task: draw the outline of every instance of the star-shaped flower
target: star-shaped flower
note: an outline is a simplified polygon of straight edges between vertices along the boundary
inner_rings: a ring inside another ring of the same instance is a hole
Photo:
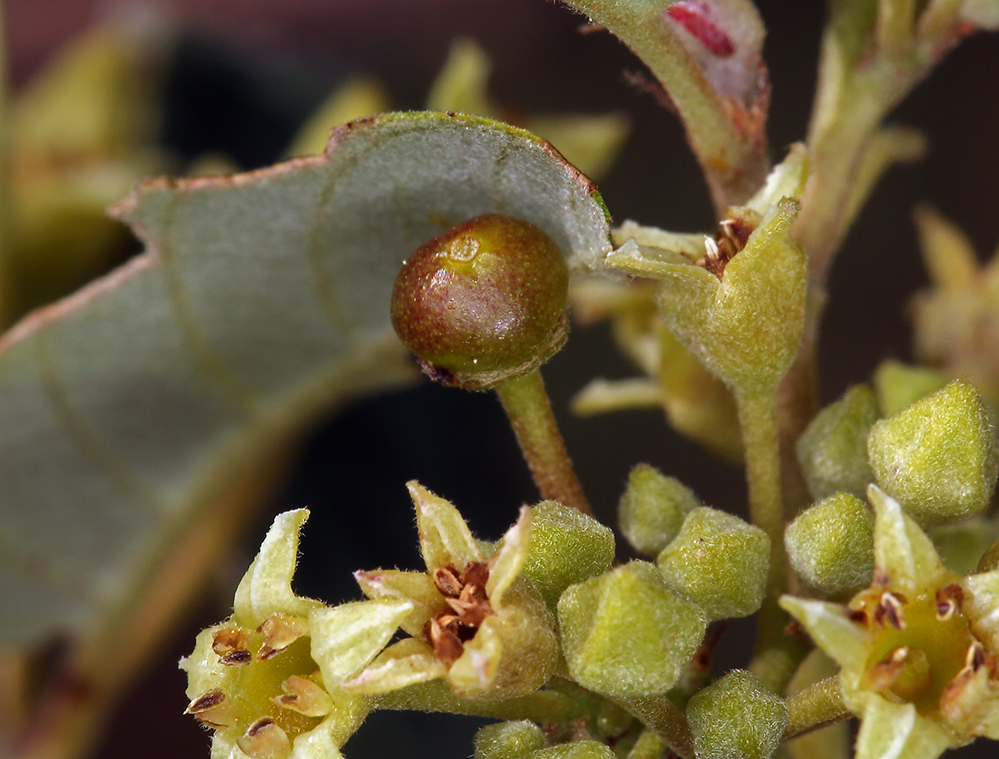
[[[295,759],[318,756],[340,758],[339,748],[366,717],[370,708],[367,697],[342,690],[342,684],[362,670],[388,642],[402,619],[412,612],[412,603],[394,597],[330,607],[318,601],[297,596],[290,587],[296,564],[299,531],[309,512],[301,509],[277,516],[258,553],[236,590],[233,615],[226,621],[199,633],[194,652],[179,664],[189,675],[187,712],[213,730],[212,758]]]
[[[945,568],[929,538],[894,500],[872,485],[867,495],[875,510],[875,582],[844,606],[816,600],[784,596],[780,604],[806,628],[818,645],[841,666],[840,683],[846,706],[862,720],[856,747],[856,759],[934,759],[946,749],[966,744],[979,735],[999,740],[999,669],[996,658],[999,641],[999,569],[962,578]]]
[[[412,608],[399,625],[412,636],[391,645],[345,687],[352,693],[375,694],[442,677],[459,696],[501,698],[526,694],[538,689],[549,680],[559,655],[553,616],[540,595],[521,572],[530,546],[531,510],[524,507],[517,522],[505,533],[499,549],[489,558],[453,505],[412,481],[407,484],[415,504],[421,549],[427,573],[386,570],[358,572],[355,576],[365,594],[375,600],[405,602]]]

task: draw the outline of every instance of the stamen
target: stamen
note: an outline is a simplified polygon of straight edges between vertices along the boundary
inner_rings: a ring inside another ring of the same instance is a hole
[[[425,629],[425,635],[433,647],[436,656],[439,661],[449,667],[464,653],[464,647],[458,635],[458,617],[451,615],[441,615],[440,617],[429,620]]]
[[[943,621],[950,619],[963,602],[963,591],[959,584],[953,583],[937,590],[935,599],[936,615],[938,620]]]
[[[191,701],[185,710],[185,714],[198,714],[221,704],[225,699],[225,693],[220,689],[212,689]]]
[[[909,650],[907,646],[903,646],[896,649],[885,659],[875,664],[869,669],[867,674],[873,688],[880,690],[888,689],[898,678],[904,668],[908,656]]]
[[[484,589],[489,579],[490,570],[486,564],[479,562],[469,562],[462,573],[461,580],[464,585],[472,584],[480,587]]]
[[[867,614],[863,610],[855,609],[848,609],[847,616],[853,622],[866,626],[868,621]]]
[[[236,742],[239,748],[252,759],[283,759],[291,753],[291,742],[283,729],[274,723],[273,719],[268,716],[264,716],[255,721],[247,730],[245,734],[237,738]]]
[[[225,693],[220,689],[212,689],[193,699],[185,709],[185,713],[193,716],[200,722],[208,727],[215,729],[220,729],[228,727],[235,723],[234,705],[226,702]]]
[[[455,598],[459,596],[461,592],[463,584],[454,569],[450,567],[440,567],[435,569],[432,576],[435,585],[440,592],[446,597]]]
[[[238,666],[248,664],[252,661],[252,653],[247,650],[237,650],[220,657],[221,662],[225,665],[230,666]]]
[[[276,615],[265,620],[258,628],[258,632],[262,633],[265,641],[258,652],[258,656],[262,661],[272,658],[286,649],[299,638],[306,634],[307,628],[307,622],[304,618]]]
[[[449,598],[445,599],[448,604],[457,614],[458,620],[464,625],[476,628],[489,616],[494,612],[485,594],[484,588],[469,583],[463,588],[459,598],[455,599]]]
[[[333,699],[324,689],[312,681],[298,676],[292,675],[282,683],[282,688],[285,692],[281,695],[275,697],[271,700],[282,708],[288,709],[310,717],[323,717],[333,709]]]
[[[906,622],[902,606],[905,600],[903,596],[893,594],[887,591],[882,594],[880,601],[874,611],[873,617],[875,622],[884,626],[885,621],[896,630],[903,630],[906,626]]]
[[[248,664],[252,659],[252,655],[248,648],[248,632],[241,627],[229,627],[217,631],[213,636],[212,650],[219,656],[222,663],[231,666]]]
[[[988,651],[979,641],[975,641],[971,645],[966,655],[966,667],[970,667],[973,672],[976,672],[984,666],[988,667],[992,675],[996,675],[997,665],[995,656]]]

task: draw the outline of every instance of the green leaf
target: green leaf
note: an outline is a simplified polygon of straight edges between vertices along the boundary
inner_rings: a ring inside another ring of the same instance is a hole
[[[523,217],[548,231],[577,268],[598,267],[611,247],[608,214],[593,185],[538,137],[493,120],[437,113],[401,113],[369,118],[337,128],[324,156],[293,160],[265,170],[226,178],[148,181],[112,211],[135,228],[148,249],[132,262],[77,294],[26,319],[0,343],[0,595],[3,645],[23,646],[62,633],[80,642],[78,667],[97,670],[126,666],[123,650],[150,643],[219,553],[219,547],[241,522],[246,479],[275,465],[275,452],[314,416],[361,392],[381,389],[409,379],[413,372],[389,324],[389,295],[398,266],[416,246],[463,219],[491,211]],[[170,594],[155,599],[161,622],[144,621],[142,644],[131,638],[139,609],[171,560],[177,570],[168,580]]]

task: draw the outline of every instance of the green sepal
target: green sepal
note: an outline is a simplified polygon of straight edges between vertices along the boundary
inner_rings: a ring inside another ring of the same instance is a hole
[[[874,479],[867,455],[867,437],[871,427],[881,417],[875,393],[867,385],[858,385],[849,389],[842,397],[819,412],[796,443],[796,453],[812,497],[817,501],[839,492],[848,493],[863,499],[868,484]]]
[[[415,481],[406,484],[416,508],[416,513],[421,552],[429,573],[440,567],[450,567],[460,572],[470,562],[482,562],[484,558],[466,523],[456,508],[448,501],[432,493]]]
[[[340,685],[361,671],[382,650],[392,637],[401,622],[413,609],[413,604],[407,600],[392,598],[380,599],[349,603],[334,607],[321,607],[312,611],[309,616],[309,629],[312,641],[311,653],[313,658],[319,665],[324,683],[329,687]]]
[[[753,674],[744,670],[734,670],[700,691],[691,698],[686,711],[694,741],[697,759],[766,759],[776,750],[788,720],[788,709],[783,699],[765,688]]]
[[[870,485],[868,492],[868,500],[875,512],[874,543],[875,565],[879,573],[895,588],[914,597],[926,588],[944,581],[947,574],[932,542],[926,534],[898,502],[875,485]]]
[[[521,720],[488,725],[480,729],[476,734],[474,741],[474,759],[520,759],[529,753],[548,746],[544,732],[538,725],[526,720]]]
[[[292,591],[291,582],[297,562],[298,554],[299,533],[309,514],[308,509],[298,509],[277,515],[262,543],[258,553],[242,578],[235,592],[233,621],[237,624],[250,629],[256,628],[269,617],[276,615],[306,617],[311,610],[323,606],[320,602],[298,596]]]
[[[669,588],[658,570],[650,563],[636,561],[616,568],[604,574],[568,588],[558,602],[558,615],[564,652],[570,675],[584,687],[612,697],[630,697],[663,693],[673,686],[701,642],[706,628],[706,620],[701,609]]]
[[[728,513],[706,507],[699,507],[688,514],[678,535],[658,556],[657,564],[667,582],[698,605],[711,620],[748,616],[758,609],[764,596],[769,563],[770,540],[762,530]]]
[[[614,560],[615,546],[613,531],[574,508],[566,507],[555,501],[544,501],[533,507],[530,546],[522,573],[530,580],[552,610],[556,607],[559,598],[566,588],[608,570]]]
[[[638,464],[630,472],[626,489],[619,502],[619,524],[622,534],[636,550],[647,556],[654,557],[677,535],[687,514],[701,504],[695,494],[675,478],[663,475],[660,471],[648,464]]]
[[[835,596],[857,590],[870,584],[874,569],[873,516],[865,504],[850,494],[838,493],[810,507],[791,522],[786,529],[784,539],[790,563],[795,572],[811,589],[826,597]]]
[[[387,598],[404,599],[412,605],[412,611],[401,621],[399,626],[411,635],[421,635],[425,622],[448,609],[447,605],[434,583],[432,578],[428,573],[397,570],[376,570],[372,571],[356,571],[354,577],[364,594],[371,599]]]
[[[872,427],[868,440],[869,458],[879,486],[900,504],[921,526],[931,526],[965,519],[983,510],[990,501],[999,471],[996,443],[988,412],[977,390],[968,381],[956,380],[940,390],[912,404],[890,418],[879,421]]]

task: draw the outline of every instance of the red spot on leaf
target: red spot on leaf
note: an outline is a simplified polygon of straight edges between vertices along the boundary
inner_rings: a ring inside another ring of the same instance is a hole
[[[720,58],[727,58],[735,52],[735,46],[728,34],[716,24],[710,16],[710,7],[705,3],[694,0],[682,0],[669,7],[666,11],[669,17],[697,39],[710,53]]]

